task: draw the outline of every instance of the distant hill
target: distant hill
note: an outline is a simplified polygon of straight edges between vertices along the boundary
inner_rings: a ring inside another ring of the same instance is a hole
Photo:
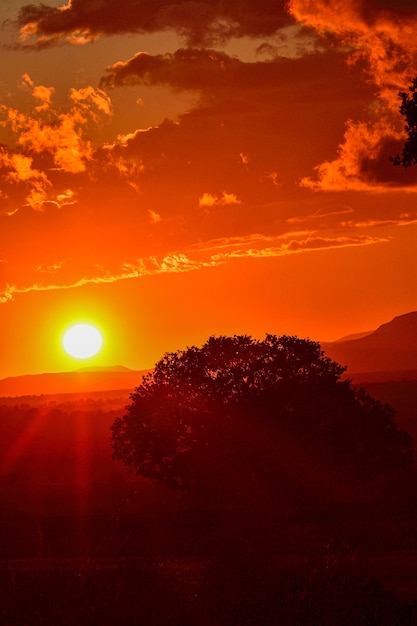
[[[77,371],[58,373],[48,373],[10,377],[0,380],[0,397],[28,396],[32,395],[81,393],[114,390],[132,390],[141,383],[143,378],[150,370],[135,371],[121,366],[114,367],[86,368]]]
[[[385,373],[385,379],[413,378],[417,377],[417,311],[396,317],[391,321],[380,326],[375,331],[358,338],[347,338],[330,343],[321,343],[326,355],[336,361],[348,367],[347,375],[358,374],[380,373],[374,380],[382,380],[381,375]],[[365,377],[369,380],[369,375]]]
[[[370,330],[372,331],[366,331],[349,335],[343,337],[334,341],[334,342],[331,343],[338,343],[362,338],[374,332],[374,330]]]
[[[77,369],[76,372],[130,372],[134,372],[136,371],[121,365],[115,366],[91,366]]]

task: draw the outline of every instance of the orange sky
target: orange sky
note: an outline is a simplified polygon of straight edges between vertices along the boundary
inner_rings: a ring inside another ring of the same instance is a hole
[[[417,309],[417,168],[394,167],[388,157],[400,152],[404,135],[398,95],[417,73],[417,10],[414,0],[216,0],[193,2],[126,0],[74,0],[67,5],[6,2],[1,4],[2,72],[0,87],[0,149],[1,289],[0,320],[3,336],[0,376],[66,370],[85,364],[64,355],[60,345],[63,331],[74,321],[94,322],[104,333],[104,350],[87,364],[121,364],[140,369],[151,367],[165,351],[203,343],[210,334],[248,333],[261,337],[268,332],[331,340],[350,333],[371,329],[399,314]]]

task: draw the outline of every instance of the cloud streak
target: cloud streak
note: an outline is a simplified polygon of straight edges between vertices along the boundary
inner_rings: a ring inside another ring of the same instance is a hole
[[[295,239],[293,234],[275,238],[259,235],[210,241],[203,246],[195,246],[186,253],[181,252],[168,254],[159,259],[152,256],[121,264],[116,272],[113,268],[106,269],[97,265],[90,269],[90,275],[85,274],[76,280],[70,278],[73,270],[70,263],[62,261],[49,268],[37,267],[31,283],[29,272],[24,283],[7,284],[0,293],[0,302],[5,303],[13,299],[15,295],[35,291],[45,291],[81,287],[88,284],[106,284],[128,279],[135,279],[146,276],[171,273],[185,273],[219,265],[235,260],[248,258],[257,259],[286,256],[292,254],[340,248],[370,245],[388,242],[389,238],[362,235],[327,238],[312,234],[304,238]]]

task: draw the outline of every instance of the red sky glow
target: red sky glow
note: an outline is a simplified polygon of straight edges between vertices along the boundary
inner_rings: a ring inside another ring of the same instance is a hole
[[[327,340],[372,328],[417,307],[417,168],[395,167],[389,159],[401,151],[404,135],[398,92],[407,89],[417,72],[417,8],[413,0],[215,0],[194,2],[83,0],[29,4],[4,1],[0,9],[3,67],[0,85],[0,318],[4,335],[0,376],[74,369],[78,364],[61,350],[60,337],[71,322],[95,323],[103,331],[103,350],[91,363],[146,369],[166,351],[204,342],[210,334],[248,333],[261,338],[266,332]]]

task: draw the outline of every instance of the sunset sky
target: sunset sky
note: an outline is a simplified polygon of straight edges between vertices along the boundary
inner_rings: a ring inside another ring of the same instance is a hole
[[[293,334],[323,341],[370,329],[417,307],[417,168],[395,167],[388,158],[400,152],[404,138],[398,91],[405,90],[417,74],[417,5],[415,0],[111,0],[79,0],[28,4],[19,0],[2,0],[0,6],[2,57],[0,81],[1,349],[0,376],[69,370],[86,365],[123,365],[141,370],[152,366],[165,352],[204,342],[210,334]],[[64,354],[61,343],[64,331],[76,322],[92,323],[102,331],[104,344],[99,355],[83,363]]]

